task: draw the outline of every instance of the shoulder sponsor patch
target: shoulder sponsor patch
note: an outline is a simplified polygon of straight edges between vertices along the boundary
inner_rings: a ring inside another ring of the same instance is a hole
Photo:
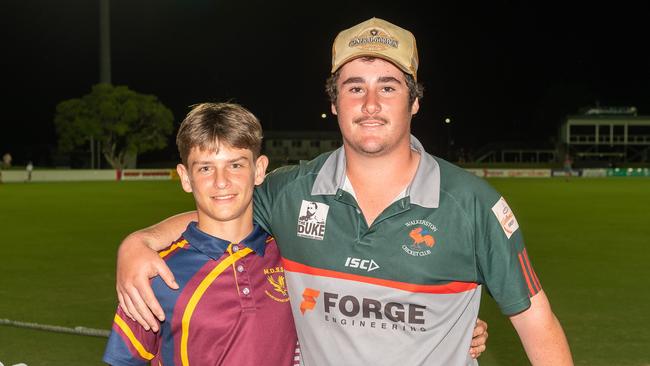
[[[503,197],[502,196],[492,208],[492,210],[500,224],[508,240],[512,235],[519,227],[518,223],[512,211]]]
[[[323,203],[303,200],[299,214],[297,235],[301,237],[319,240],[323,240],[325,233],[326,222],[329,206]]]

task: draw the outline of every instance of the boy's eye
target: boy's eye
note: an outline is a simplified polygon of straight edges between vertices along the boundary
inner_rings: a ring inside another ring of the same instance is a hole
[[[210,167],[208,166],[203,166],[199,168],[199,172],[205,172],[209,171]]]
[[[348,90],[352,93],[360,93],[362,90],[362,88],[360,87],[352,87]]]
[[[232,168],[241,168],[243,165],[239,163],[233,163],[232,166]]]
[[[395,91],[395,88],[394,88],[390,86],[386,86],[382,88],[382,91],[385,92],[390,92]]]

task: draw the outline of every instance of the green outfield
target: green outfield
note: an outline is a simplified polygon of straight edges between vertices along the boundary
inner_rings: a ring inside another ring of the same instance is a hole
[[[650,274],[650,178],[609,178],[605,179],[576,179],[566,182],[562,179],[500,179],[490,181],[506,197],[522,228],[534,267],[567,333],[577,365],[650,365],[650,292],[646,284]],[[181,190],[178,182],[85,182],[74,183],[0,184],[0,230],[2,241],[0,252],[0,319],[73,327],[80,326],[109,330],[115,308],[114,275],[116,246],[127,233],[175,213],[193,208],[193,198]],[[22,362],[29,366],[52,365],[99,365],[106,338],[55,333],[0,325],[0,362],[7,366]],[[480,358],[481,365],[528,365],[514,330],[496,308],[492,299],[485,294],[480,316],[490,324],[489,350]]]

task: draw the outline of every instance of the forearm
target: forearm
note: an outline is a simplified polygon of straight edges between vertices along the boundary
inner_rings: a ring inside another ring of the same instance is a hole
[[[196,210],[175,215],[149,227],[137,231],[132,233],[125,238],[120,246],[120,252],[124,251],[128,252],[131,247],[143,244],[152,249],[158,251],[163,249],[182,234],[189,222],[197,220]]]
[[[567,339],[560,323],[552,311],[546,295],[542,291],[531,298],[531,307],[525,311],[509,318],[518,333],[530,362],[535,366],[542,365],[573,365],[571,354]]]

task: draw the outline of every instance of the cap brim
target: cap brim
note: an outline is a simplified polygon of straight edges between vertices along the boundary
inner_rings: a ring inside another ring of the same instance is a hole
[[[394,59],[386,56],[385,54],[371,51],[367,51],[365,52],[360,52],[346,58],[339,62],[338,67],[334,68],[334,66],[331,71],[332,75],[334,73],[344,65],[349,62],[355,59],[362,57],[374,57],[383,59],[390,62],[404,72],[414,77],[415,80],[418,77],[410,70],[402,65]]]

